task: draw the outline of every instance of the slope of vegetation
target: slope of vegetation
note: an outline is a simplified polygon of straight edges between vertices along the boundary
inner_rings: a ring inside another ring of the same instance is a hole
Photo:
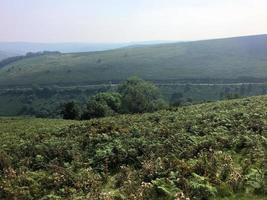
[[[51,87],[45,87],[41,88],[37,87],[33,87],[26,89],[7,89],[0,90],[0,116],[31,116],[57,118],[59,117],[60,105],[70,101],[74,101],[81,105],[85,105],[91,96],[101,92],[111,92],[116,91],[117,86],[103,85],[99,85],[95,86],[61,88],[55,86]],[[267,83],[262,83],[260,84],[244,84],[208,85],[195,85],[189,84],[179,85],[158,85],[163,98],[172,105],[178,106],[199,103],[209,101],[213,101],[232,98],[262,95],[267,94]]]
[[[61,53],[59,52],[44,51],[42,52],[32,53],[30,52],[25,55],[16,56],[10,57],[8,57],[2,60],[0,60],[0,68],[4,67],[4,66],[12,64],[12,63],[20,61],[24,59],[38,57],[36,56],[49,55],[56,55]]]
[[[215,79],[222,81],[262,81],[267,79],[267,35],[260,35],[258,36],[252,36],[226,39],[222,39],[190,42],[156,45],[140,47],[132,47],[100,52],[47,55],[25,59],[10,64],[4,67],[0,71],[0,86],[28,85],[37,84],[44,85],[61,84],[84,84],[116,82],[127,79],[129,77],[135,75],[147,80],[164,81],[184,80],[203,81],[212,81]]]
[[[17,116],[24,115],[30,116],[43,117],[58,118],[60,105],[68,101],[75,101],[80,103],[78,104],[83,104],[87,102],[89,97],[90,96],[100,92],[108,91],[110,88],[101,86],[100,87],[96,86],[97,87],[80,88],[82,89],[76,88],[62,89],[55,87],[47,87],[41,88],[35,87],[23,90],[24,89],[20,89],[4,90],[0,91],[0,116]]]
[[[58,120],[18,119],[0,118],[0,199],[100,199],[104,200],[115,199],[145,199],[149,200],[158,199],[166,200],[187,198],[194,199],[266,199],[267,192],[266,173],[267,131],[267,96],[263,96],[237,100],[225,101],[178,108],[174,110],[156,112],[151,114],[135,115],[124,115],[82,122]]]

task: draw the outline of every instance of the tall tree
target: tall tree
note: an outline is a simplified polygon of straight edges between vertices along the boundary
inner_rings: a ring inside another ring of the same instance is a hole
[[[100,93],[90,98],[87,104],[87,108],[85,112],[83,113],[82,118],[83,119],[87,119],[103,117],[110,116],[115,114],[119,112],[121,107],[121,95],[118,93],[112,93],[107,92],[103,93]]]
[[[131,77],[133,78],[130,78],[119,86],[118,91],[121,94],[122,98],[122,111],[125,113],[139,113],[150,112],[163,108],[165,104],[163,100],[161,97],[159,90],[155,85],[149,82],[143,80],[136,77]]]
[[[78,106],[75,102],[71,101],[72,102],[68,102],[63,105],[63,110],[62,108],[61,114],[63,115],[63,119],[72,119],[70,120],[79,119],[80,117],[80,111]]]

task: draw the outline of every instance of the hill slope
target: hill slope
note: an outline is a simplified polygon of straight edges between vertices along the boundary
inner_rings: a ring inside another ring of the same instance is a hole
[[[229,197],[226,199],[263,199],[267,192],[266,187],[267,119],[267,96],[263,96],[239,100],[225,101],[180,108],[172,111],[163,111],[151,114],[137,115],[126,115],[83,122],[28,119],[0,119],[1,126],[0,133],[0,199],[116,199],[173,200],[182,194],[191,199],[219,199],[223,197]],[[243,194],[243,198],[235,195]]]
[[[0,61],[10,57],[16,56],[19,54],[4,51],[0,51]]]
[[[170,43],[170,41],[145,41],[143,42],[139,42],[117,43],[79,43],[75,42],[71,43],[46,43],[24,42],[0,42],[0,51],[5,51],[12,52],[20,54],[25,54],[29,52],[34,52],[53,51],[59,51],[63,53],[85,52],[100,51],[108,50],[113,49],[120,48],[132,45],[143,45],[156,44],[160,44],[166,42]]]
[[[257,36],[251,36],[234,38],[167,44],[146,46],[144,47],[135,47],[99,52],[52,55],[42,56],[23,60],[9,65],[0,70],[0,86],[9,85],[54,84],[90,84],[94,83],[124,80],[130,76],[135,75],[148,80],[171,80],[192,79],[196,80],[219,79],[233,79],[237,81],[245,79],[267,79],[267,35],[259,35]]]

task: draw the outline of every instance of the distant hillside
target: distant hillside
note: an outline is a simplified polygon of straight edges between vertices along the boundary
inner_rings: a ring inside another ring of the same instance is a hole
[[[79,53],[40,56],[35,58],[24,59],[6,66],[0,70],[0,86],[11,85],[54,84],[87,84],[108,82],[112,81],[115,82],[124,80],[130,76],[136,75],[144,79],[162,81],[184,80],[191,81],[198,81],[218,80],[242,82],[259,81],[267,80],[267,35],[260,35],[256,36],[251,36],[190,42],[154,45],[126,48],[99,52]]]
[[[1,51],[0,52],[0,61],[5,59],[11,57],[17,56],[19,54],[9,52]]]
[[[76,42],[70,43],[45,43],[23,42],[0,42],[0,51],[7,51],[21,54],[25,54],[29,52],[55,51],[59,51],[63,53],[85,52],[100,51],[108,50],[113,49],[129,46],[138,45],[144,45],[157,44],[166,43],[166,42],[170,43],[170,41],[145,41],[143,42],[136,42],[114,43],[74,43]]]
[[[57,51],[44,51],[42,52],[38,52],[34,53],[30,52],[24,55],[20,55],[16,56],[8,57],[0,61],[0,69],[10,64],[21,61],[22,60],[36,57],[46,55],[56,55],[61,53]]]

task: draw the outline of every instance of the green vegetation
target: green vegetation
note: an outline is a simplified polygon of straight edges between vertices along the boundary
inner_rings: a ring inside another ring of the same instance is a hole
[[[90,97],[100,92],[113,92],[117,90],[117,85],[131,76],[137,76],[156,84],[165,101],[175,106],[186,105],[210,101],[267,94],[267,54],[266,35],[253,36],[182,43],[165,44],[123,48],[100,52],[78,53],[61,54],[57,52],[30,53],[26,55],[8,59],[0,63],[0,116],[16,116],[21,115],[56,118],[60,117],[60,106],[67,102],[74,101],[81,105],[85,105]],[[110,113],[110,109],[103,112]],[[156,102],[157,106],[162,102]]]
[[[107,93],[100,93],[90,98],[87,104],[87,108],[86,109],[82,116],[82,119],[89,119],[102,117],[111,116],[119,113],[121,108],[121,97],[119,93],[111,93],[105,92]]]
[[[63,115],[63,119],[74,119],[72,120],[77,119],[75,120],[80,119],[80,110],[78,106],[75,102],[71,101],[72,102],[65,103],[63,106],[63,108],[61,114]]]
[[[24,56],[25,55],[18,56],[8,57],[2,60],[0,60],[0,68],[1,68],[12,63],[17,62],[24,59],[38,57],[38,56],[47,55],[59,55],[60,53],[61,52],[57,52],[43,51],[45,52],[40,52],[34,53],[30,52],[28,53]]]
[[[161,109],[165,107],[165,102],[161,99],[161,95],[159,89],[153,84],[142,80],[136,77],[134,77],[129,79],[120,85],[119,84],[118,91],[122,97],[122,109],[121,109],[123,113],[137,113],[152,112]]]
[[[62,89],[56,86],[52,87],[46,87],[42,88],[38,87],[34,87],[26,89],[19,89],[4,90],[0,91],[0,116],[17,116],[17,115],[42,117],[59,118],[62,104],[70,101],[74,101],[80,104],[85,104],[88,100],[89,96],[94,95],[100,92],[104,92],[110,90],[110,87],[98,87],[98,86],[83,88],[70,88]]]
[[[132,77],[127,80],[118,86],[118,92],[108,92],[96,94],[95,96],[90,97],[85,110],[82,115],[80,119],[88,119],[104,117],[111,116],[121,113],[128,114],[138,113],[153,112],[167,107],[167,105],[161,97],[159,90],[155,85],[149,82],[143,80],[136,77]],[[68,102],[70,103],[65,104],[63,111],[63,119],[78,119],[78,109],[74,109],[75,105],[73,102]],[[72,114],[76,112],[76,115]],[[68,118],[64,117],[68,115]]]
[[[264,81],[267,77],[267,58],[266,54],[267,50],[267,35],[254,36],[213,40],[167,44],[137,47],[124,48],[100,52],[46,55],[30,58],[23,59],[17,62],[11,63],[0,70],[0,87],[6,86],[23,85],[31,86],[32,84],[45,85],[77,85],[107,83],[111,81],[115,83],[125,80],[131,76],[137,76],[147,80],[162,82],[178,81],[195,82],[205,82],[220,81],[227,82],[231,81],[240,82],[245,82]]]
[[[15,116],[22,115],[42,117],[59,118],[60,116],[61,105],[67,102],[74,101],[81,105],[85,105],[90,97],[103,92],[113,93],[117,90],[117,86],[111,85],[99,85],[97,86],[75,87],[70,87],[62,88],[57,86],[40,88],[35,86],[27,89],[10,89],[0,90],[0,116]],[[176,106],[193,104],[232,98],[235,97],[243,97],[261,95],[267,94],[267,83],[263,83],[259,84],[227,84],[223,85],[205,84],[167,84],[157,85],[162,96],[166,102]],[[86,108],[82,108],[84,111]]]
[[[81,122],[74,121],[21,118],[16,119],[0,118],[0,199],[98,199],[102,200],[117,199],[145,199],[149,200],[158,199],[166,200],[187,198],[194,199],[266,199],[267,191],[266,175],[267,131],[267,96],[256,97],[202,104],[184,107],[147,114],[123,115]]]

